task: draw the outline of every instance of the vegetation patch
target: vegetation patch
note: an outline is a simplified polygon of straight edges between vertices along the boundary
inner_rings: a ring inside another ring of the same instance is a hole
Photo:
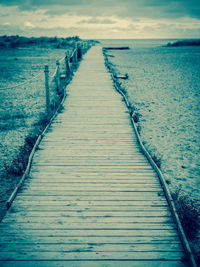
[[[3,35],[5,36],[0,36],[0,48],[8,49],[9,48],[29,47],[32,46],[44,48],[50,48],[64,49],[67,47],[73,47],[75,42],[77,42],[81,40],[78,36],[72,37],[63,38],[53,37],[38,37],[40,38],[32,37],[26,37],[17,35],[15,36],[11,36]]]
[[[152,158],[154,162],[155,162],[159,169],[160,167],[161,169],[161,161],[162,163],[161,158],[159,158],[155,155],[153,155]]]
[[[194,39],[190,40],[183,40],[172,43],[168,43],[167,46],[168,47],[175,47],[190,46],[200,46],[200,39]]]
[[[200,228],[199,219],[200,214],[200,210],[195,200],[190,196],[185,193],[179,188],[174,192],[172,193],[172,197],[174,200],[178,215],[185,233],[188,239],[191,240],[195,238]]]
[[[10,111],[2,111],[2,113],[0,117],[0,131],[7,131],[12,130],[18,127],[21,127],[25,125],[25,121],[26,115],[23,109],[21,110],[13,111],[13,110],[9,112]]]
[[[135,123],[138,123],[140,119],[141,116],[142,115],[137,112],[135,112],[133,116],[132,116]]]

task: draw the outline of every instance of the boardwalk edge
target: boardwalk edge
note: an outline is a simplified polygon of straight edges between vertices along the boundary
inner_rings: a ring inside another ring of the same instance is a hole
[[[26,178],[27,178],[30,172],[32,162],[35,152],[41,141],[46,132],[54,119],[58,114],[59,112],[59,110],[62,106],[65,100],[67,95],[65,89],[65,92],[61,102],[60,103],[54,114],[51,118],[49,122],[42,132],[38,137],[33,147],[29,156],[28,163],[25,171],[23,175],[13,191],[10,196],[7,202],[6,201],[7,210],[11,207],[12,203],[14,200],[18,192],[18,191]]]
[[[191,267],[197,267],[194,257],[187,239],[186,237],[179,218],[175,205],[168,186],[166,182],[165,178],[163,174],[153,159],[150,153],[147,149],[142,142],[142,141],[135,123],[133,118],[135,114],[135,112],[131,113],[129,108],[130,108],[128,101],[126,96],[119,86],[115,77],[111,70],[108,66],[109,64],[105,53],[103,52],[105,60],[105,65],[111,75],[114,87],[117,92],[122,95],[123,98],[129,111],[130,118],[139,144],[142,151],[151,165],[153,167],[157,174],[163,190],[168,203],[175,223],[181,240],[188,260]]]
[[[46,126],[42,132],[38,137],[33,147],[29,156],[28,162],[24,173],[20,180],[12,192],[9,198],[6,203],[7,210],[9,209],[17,194],[22,184],[29,174],[30,172],[32,160],[36,150],[47,130],[56,116],[58,115],[60,109],[65,101],[66,97],[67,97],[66,88],[69,84],[71,82],[71,78],[70,77],[67,81],[67,83],[64,89],[64,94],[62,99],[60,103],[55,112],[51,118],[49,122]],[[75,71],[77,70],[76,68]],[[73,57],[73,54],[72,55]]]

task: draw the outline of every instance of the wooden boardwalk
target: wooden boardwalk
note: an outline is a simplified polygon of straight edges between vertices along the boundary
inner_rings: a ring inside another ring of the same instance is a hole
[[[140,151],[131,124],[128,111],[121,97],[113,88],[111,78],[104,65],[104,60],[100,47],[94,47],[89,51],[72,81],[65,104],[65,110],[55,119],[42,141],[34,157],[30,176],[24,183],[11,207],[0,226],[0,266],[83,266],[87,267],[106,266],[171,266],[185,266],[182,260],[185,255],[165,197],[156,174],[146,159]]]

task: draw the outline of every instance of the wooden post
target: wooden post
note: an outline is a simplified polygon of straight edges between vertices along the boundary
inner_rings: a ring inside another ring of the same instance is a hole
[[[46,110],[48,116],[50,113],[50,103],[49,88],[49,69],[48,65],[45,65],[45,71],[44,69],[45,75],[45,85],[46,101]]]
[[[75,46],[74,57],[74,62],[76,65],[77,61],[77,48],[78,50],[77,46],[78,47],[76,42]]]
[[[77,61],[80,61],[82,57],[82,44],[83,43],[79,42],[77,48]]]
[[[70,70],[68,56],[68,52],[67,52],[65,57],[66,71],[66,76],[69,77],[70,75]]]
[[[56,63],[57,67],[56,78],[56,88],[58,91],[59,93],[60,89],[60,63],[57,59]]]

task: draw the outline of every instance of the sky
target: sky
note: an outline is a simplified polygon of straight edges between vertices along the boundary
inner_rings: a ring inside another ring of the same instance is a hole
[[[55,0],[0,0],[0,35],[46,36],[56,36],[61,37],[74,36],[78,36],[85,39],[107,39],[115,38],[119,39],[140,38],[200,38],[200,0]]]

